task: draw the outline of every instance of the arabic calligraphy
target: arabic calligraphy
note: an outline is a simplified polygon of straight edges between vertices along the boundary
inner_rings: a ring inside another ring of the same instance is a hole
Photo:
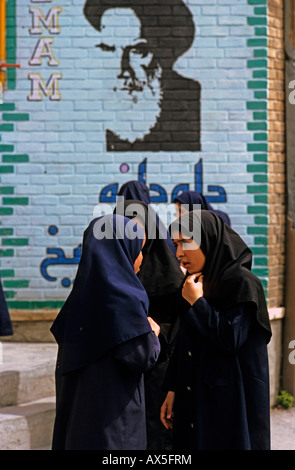
[[[217,194],[206,195],[203,191],[204,187],[203,180],[203,162],[201,158],[194,166],[194,190],[203,194],[208,202],[222,203],[226,202],[227,198],[226,191],[222,186],[216,185],[207,185],[207,193],[215,193]],[[99,202],[104,203],[112,203],[116,202],[117,196],[119,189],[119,183],[111,183],[111,184],[104,186],[101,191],[99,197]],[[150,190],[159,194],[151,195],[151,203],[163,203],[168,202],[168,197],[167,192],[164,187],[158,184],[152,183],[149,186]],[[147,184],[147,157],[138,165],[138,181]],[[180,183],[174,187],[171,193],[171,202],[173,202],[174,198],[182,192],[190,190],[190,185],[187,183]],[[128,171],[126,169],[128,165],[125,164],[121,165],[121,172],[123,167],[125,169],[124,174]]]
[[[81,249],[82,247],[80,243],[73,251],[73,258],[66,257],[63,249],[59,248],[47,248],[47,254],[56,256],[50,257],[43,260],[40,266],[41,275],[48,281],[53,282],[57,280],[57,278],[49,274],[47,270],[49,266],[64,265],[75,265],[79,263],[81,255]],[[69,287],[71,284],[71,280],[66,277],[62,279],[61,284],[64,287]]]
[[[54,266],[67,266],[79,264],[82,247],[80,243],[73,251],[73,257],[67,257],[62,248],[52,247],[47,247],[47,255],[52,255],[41,261],[40,270],[42,277],[51,283],[57,281],[57,277],[49,274],[48,268]],[[103,187],[99,195],[99,203],[116,203],[118,197],[119,183],[112,183]],[[205,195],[208,202],[226,202],[227,198],[226,191],[222,186],[216,185],[207,185],[207,192],[216,194]],[[151,196],[151,203],[168,203],[168,194],[164,187],[155,183],[149,183],[149,189],[157,194]],[[203,194],[204,185],[203,180],[203,164],[202,159],[200,159],[194,166],[194,190]],[[138,180],[143,183],[147,184],[147,160],[146,158],[138,165]],[[186,183],[179,183],[172,189],[170,201],[173,202],[174,198],[182,192],[190,190],[190,184]],[[55,236],[58,232],[58,228],[53,225],[48,227],[48,235]],[[72,282],[70,278],[64,277],[61,281],[62,287],[69,287]],[[121,173],[128,173],[129,169],[129,165],[125,163],[120,166]]]

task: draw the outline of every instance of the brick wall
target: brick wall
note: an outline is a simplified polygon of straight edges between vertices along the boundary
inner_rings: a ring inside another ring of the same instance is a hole
[[[119,186],[130,179],[145,180],[151,191],[153,201],[168,204],[173,194],[182,188],[202,190],[214,207],[227,211],[234,227],[254,252],[254,270],[270,293],[270,306],[279,306],[282,301],[281,279],[283,260],[278,254],[282,252],[283,230],[278,230],[283,214],[282,206],[283,182],[277,178],[283,157],[281,116],[283,112],[281,98],[282,69],[275,65],[281,59],[266,44],[281,48],[280,28],[272,25],[280,19],[271,1],[268,16],[266,0],[171,0],[165,11],[145,9],[144,41],[128,50],[128,40],[137,38],[140,10],[135,17],[122,10],[109,12],[107,25],[112,34],[103,38],[104,44],[112,37],[113,45],[96,47],[103,42],[93,12],[83,13],[84,0],[7,1],[7,61],[20,63],[20,69],[9,69],[4,101],[1,105],[0,224],[1,247],[0,256],[0,272],[11,309],[59,308],[68,294],[76,270],[82,234],[98,203],[111,203]],[[143,99],[139,92],[131,100],[113,95],[113,80],[121,61],[122,46],[140,72],[148,64],[150,73],[144,77],[150,84]],[[50,264],[60,254],[60,263]],[[274,273],[280,271],[279,286]],[[143,50],[149,41],[150,50]],[[114,56],[107,56],[116,49]]]
[[[284,263],[286,198],[285,181],[285,122],[284,101],[285,103],[284,64],[285,57],[284,50],[284,15],[283,0],[270,0],[268,3],[268,35],[269,47],[268,51],[269,92],[268,109],[269,121],[269,249],[269,307],[277,307],[284,306]]]

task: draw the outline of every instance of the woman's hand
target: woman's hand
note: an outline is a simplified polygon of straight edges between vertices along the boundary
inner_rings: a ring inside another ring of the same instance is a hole
[[[152,329],[155,333],[158,337],[160,332],[160,327],[151,317],[147,317],[148,320]]]
[[[182,295],[184,299],[192,305],[201,297],[203,296],[203,276],[199,274],[201,273],[198,273],[188,276],[184,283],[182,290]],[[198,282],[194,281],[198,278]]]
[[[169,391],[161,408],[160,419],[166,429],[172,429],[173,427],[173,411],[175,395],[175,392],[171,391]]]

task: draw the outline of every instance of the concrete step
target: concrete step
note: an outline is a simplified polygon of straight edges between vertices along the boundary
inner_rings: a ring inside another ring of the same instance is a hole
[[[0,450],[29,450],[50,449],[52,440],[52,436],[55,413],[55,396],[33,401],[15,406],[4,407],[0,409]]]
[[[2,351],[0,369],[0,450],[30,450],[51,449],[53,427],[55,415],[55,379],[54,375],[57,351],[57,345],[53,343],[25,343],[1,342]]]
[[[52,343],[8,343],[2,342],[2,364],[0,364],[0,407],[11,406],[22,404],[50,396],[55,396],[55,380],[54,375],[57,350],[56,344]]]

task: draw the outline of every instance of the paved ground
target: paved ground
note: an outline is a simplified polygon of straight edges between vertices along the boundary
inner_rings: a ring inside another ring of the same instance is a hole
[[[288,409],[272,409],[271,414],[271,438],[272,450],[295,450],[295,407]]]
[[[12,363],[14,368],[17,364],[22,370],[35,363],[39,363],[43,361],[55,361],[57,348],[55,343],[47,344],[27,344],[15,343],[13,344],[7,343],[3,345],[3,362],[0,366],[0,371],[9,370]],[[271,442],[272,450],[295,450],[295,407],[288,409],[277,409],[275,408],[271,410]]]

